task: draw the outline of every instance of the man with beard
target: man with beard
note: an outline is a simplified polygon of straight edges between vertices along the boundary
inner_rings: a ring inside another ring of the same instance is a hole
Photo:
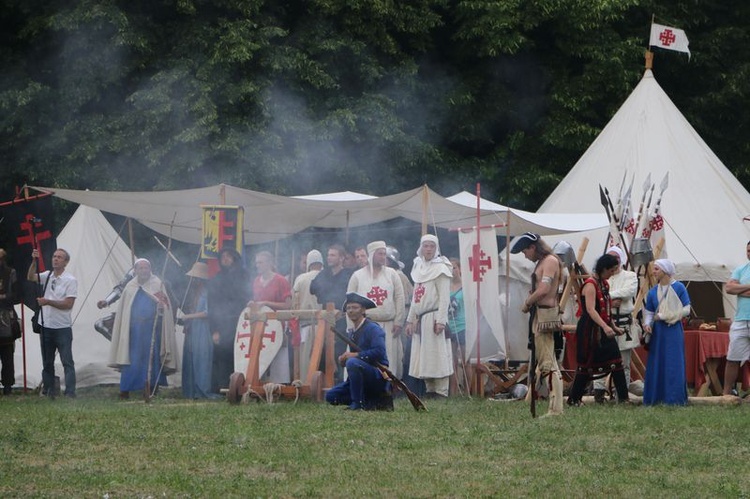
[[[152,273],[151,263],[147,259],[139,258],[134,263],[135,277],[125,285],[115,317],[110,348],[109,366],[120,371],[120,399],[127,399],[131,391],[143,390],[148,385],[153,388],[158,385],[167,386],[166,375],[176,372],[178,368],[178,362],[172,306],[163,281]]]
[[[386,243],[382,241],[374,241],[367,245],[367,251],[369,258],[369,265],[354,272],[349,282],[347,293],[356,293],[367,297],[375,303],[376,307],[368,312],[368,317],[379,324],[386,333],[386,351],[395,375],[402,378],[403,350],[401,335],[405,309],[403,286],[397,272],[386,266]]]
[[[344,267],[346,252],[345,248],[339,244],[334,244],[327,250],[327,267],[318,274],[312,281],[310,285],[310,292],[317,297],[318,303],[325,308],[329,302],[337,305],[344,301],[347,289],[353,270]],[[336,330],[343,334],[346,330],[346,317],[340,317],[336,322],[335,326]],[[346,350],[346,345],[336,338],[334,350],[337,357]],[[339,380],[343,373],[340,368],[335,375]]]
[[[209,283],[208,296],[208,319],[214,345],[214,350],[212,372],[212,390],[217,394],[222,387],[228,387],[229,378],[234,369],[234,342],[238,319],[251,297],[251,283],[249,274],[243,265],[240,254],[231,247],[221,248],[219,255],[220,270]]]

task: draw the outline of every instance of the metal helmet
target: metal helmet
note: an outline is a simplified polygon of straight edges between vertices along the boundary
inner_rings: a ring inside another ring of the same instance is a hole
[[[569,242],[563,241],[558,241],[552,249],[554,254],[558,256],[562,262],[564,266],[568,268],[572,267],[576,260],[576,256],[572,247]]]
[[[386,246],[386,255],[388,260],[394,264],[402,271],[405,266],[400,260],[400,253],[395,247],[391,246]]]

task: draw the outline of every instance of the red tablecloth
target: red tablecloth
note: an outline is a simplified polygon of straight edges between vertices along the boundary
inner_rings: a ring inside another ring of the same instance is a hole
[[[685,330],[686,375],[688,384],[697,389],[706,382],[705,364],[707,358],[712,358],[722,359],[718,371],[719,375],[723,381],[725,359],[729,342],[729,334],[725,332],[694,330]],[[577,366],[576,357],[576,338],[574,332],[566,333],[566,349],[563,364],[564,369],[575,370]],[[744,389],[748,389],[750,385],[750,365],[746,362],[741,372],[741,378]],[[642,348],[638,348],[637,351],[645,366],[647,363],[647,352]]]

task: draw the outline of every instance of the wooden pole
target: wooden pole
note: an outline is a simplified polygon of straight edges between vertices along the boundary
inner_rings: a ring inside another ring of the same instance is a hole
[[[477,367],[481,364],[480,334],[481,330],[480,323],[481,325],[481,278],[476,278],[476,315],[477,319],[476,328],[476,341]],[[477,248],[480,248],[481,215],[480,210],[480,185],[479,181],[476,185],[476,242]],[[482,388],[482,380],[483,378],[478,369],[477,369],[476,382],[476,392],[478,397],[483,397],[484,391]],[[478,260],[474,265],[479,265]]]
[[[560,310],[563,311],[566,306],[574,280],[580,276],[575,269],[570,273],[568,281],[564,288],[562,297],[560,303]],[[577,255],[577,262],[581,262],[585,254],[589,240],[587,237],[584,237],[579,248]]]
[[[427,232],[427,214],[429,198],[429,195],[426,184],[424,184],[422,194],[422,220],[421,235],[424,236]]]

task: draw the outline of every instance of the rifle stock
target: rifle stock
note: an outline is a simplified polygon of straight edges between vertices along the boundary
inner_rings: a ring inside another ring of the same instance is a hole
[[[388,379],[402,391],[403,391],[416,411],[427,410],[426,407],[419,397],[410,390],[406,384],[388,369],[388,367],[380,363],[375,363],[374,366],[380,370]],[[345,335],[342,334],[331,327],[331,331],[340,339],[349,346],[352,352],[359,352],[361,349]]]

